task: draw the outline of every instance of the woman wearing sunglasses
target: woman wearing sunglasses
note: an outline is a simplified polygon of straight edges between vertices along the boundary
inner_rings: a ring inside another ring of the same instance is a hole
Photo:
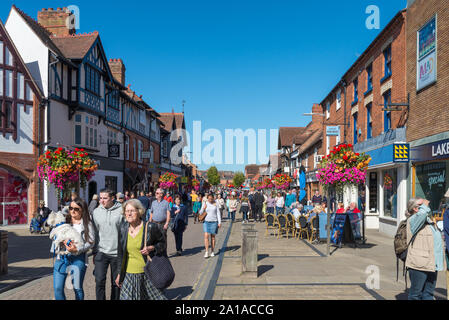
[[[54,290],[55,300],[66,300],[64,289],[67,276],[69,273],[71,276],[76,300],[84,300],[84,296],[83,283],[88,261],[87,254],[88,250],[92,247],[95,241],[95,233],[94,228],[91,222],[87,204],[84,200],[77,198],[69,204],[69,213],[66,218],[66,223],[70,224],[76,231],[80,233],[84,241],[84,245],[78,249],[73,243],[66,241],[64,243],[65,249],[70,253],[64,256],[58,255],[55,260],[54,267]]]

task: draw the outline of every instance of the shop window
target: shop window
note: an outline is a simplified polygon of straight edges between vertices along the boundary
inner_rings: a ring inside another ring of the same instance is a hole
[[[397,169],[392,169],[383,171],[383,183],[384,197],[383,212],[385,217],[397,218],[397,186],[398,188],[397,181]]]
[[[106,176],[105,179],[105,188],[106,188],[114,192],[115,195],[117,192],[117,177],[113,176]]]
[[[415,197],[424,198],[430,201],[430,207],[433,212],[441,211],[445,199],[444,196],[447,190],[449,184],[448,183],[447,171],[449,167],[449,161],[444,161],[440,162],[435,162],[416,166],[415,193]]]
[[[378,208],[378,179],[377,172],[372,172],[370,173],[369,174],[369,212],[377,212]]]

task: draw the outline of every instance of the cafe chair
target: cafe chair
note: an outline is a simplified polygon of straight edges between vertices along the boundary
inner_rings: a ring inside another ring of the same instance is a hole
[[[278,216],[278,228],[279,232],[278,233],[278,237],[285,232],[287,236],[287,240],[288,239],[289,229],[288,219],[287,219],[286,215],[282,214]]]
[[[310,226],[311,234],[310,232],[309,242],[313,242],[315,236],[316,240],[318,237],[319,219],[318,215],[314,217],[313,217],[310,222]]]
[[[298,236],[298,238],[304,239],[303,236],[305,232],[307,240],[309,237],[309,232],[307,226],[307,219],[305,216],[302,216],[298,217],[299,228],[296,233],[296,236]]]
[[[288,215],[287,213],[288,225],[288,229],[292,234],[293,238],[295,235],[295,230],[296,232],[295,223],[295,219],[293,214],[289,213]]]
[[[279,228],[278,227],[278,223],[275,215],[271,214],[267,214],[265,217],[266,231],[265,236],[268,234],[269,230],[275,230],[277,234]],[[270,234],[271,236],[271,231]]]

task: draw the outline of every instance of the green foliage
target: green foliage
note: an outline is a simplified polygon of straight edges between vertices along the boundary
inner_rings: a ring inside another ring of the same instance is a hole
[[[245,181],[246,180],[245,176],[242,172],[238,172],[234,175],[233,182],[234,186],[237,188],[241,186]]]
[[[208,169],[207,174],[208,182],[213,186],[217,186],[220,182],[220,177],[217,168],[214,166],[213,166]]]

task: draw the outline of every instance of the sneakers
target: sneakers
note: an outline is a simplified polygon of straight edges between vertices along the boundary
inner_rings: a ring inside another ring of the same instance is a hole
[[[209,251],[206,251],[204,257],[204,258],[208,258],[209,257],[208,252]]]
[[[211,253],[210,257],[214,257],[215,256],[214,252],[211,252]]]

